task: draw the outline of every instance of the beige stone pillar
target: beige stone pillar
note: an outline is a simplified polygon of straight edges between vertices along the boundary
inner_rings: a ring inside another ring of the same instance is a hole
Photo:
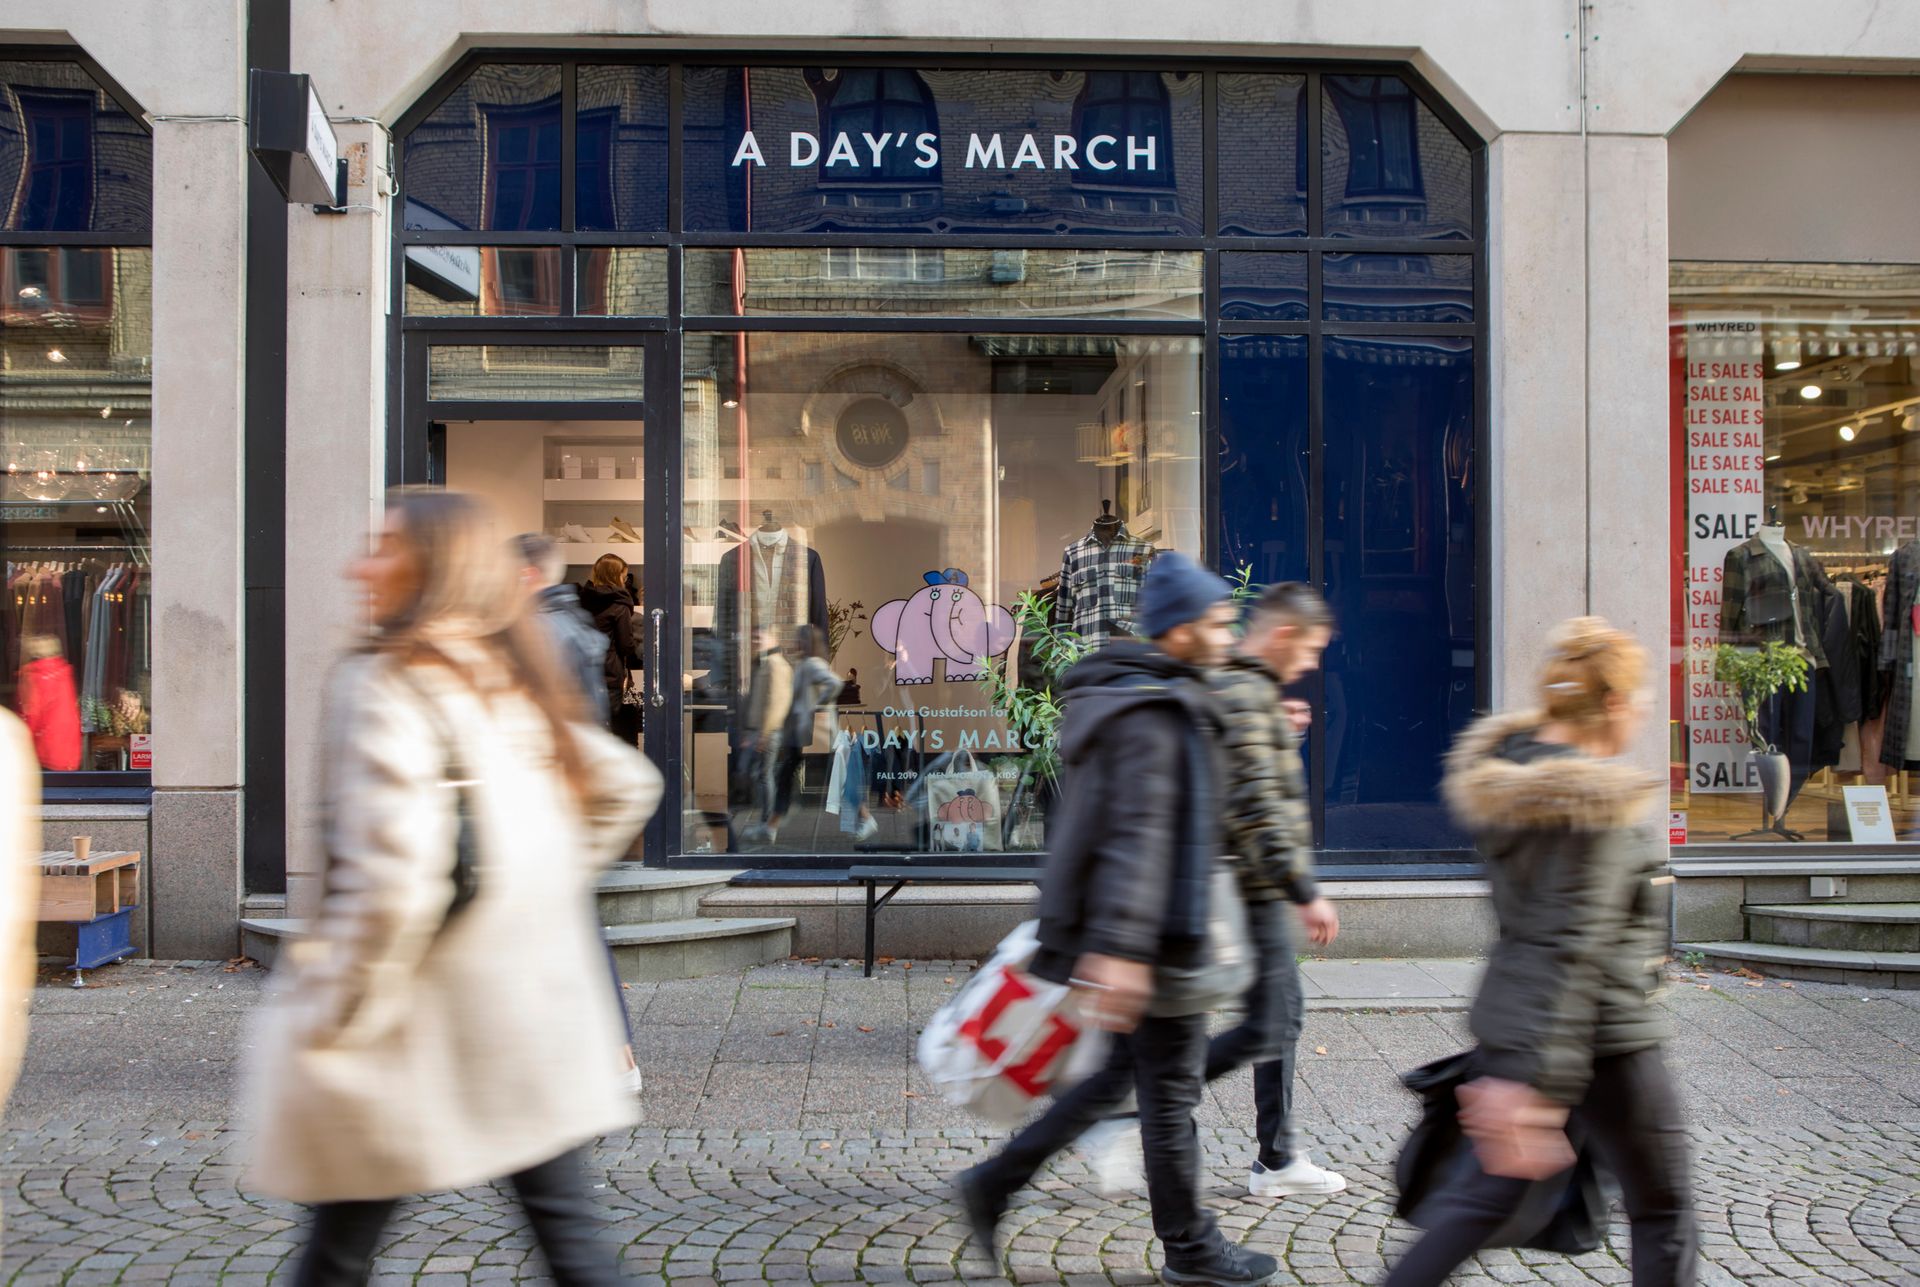
[[[389,199],[378,192],[387,153],[387,134],[377,125],[343,124],[336,127],[344,155],[363,145],[366,163],[355,166],[347,214],[321,215],[302,205],[290,208],[287,400],[287,724],[286,728],[288,915],[310,917],[317,905],[322,857],[318,833],[322,695],[329,670],[359,628],[357,602],[341,574],[347,563],[366,549],[385,485]]]
[[[153,563],[154,785],[150,874],[153,955],[163,958],[218,959],[235,955],[241,887],[243,603],[244,320],[247,149],[243,123],[161,119],[154,126],[153,225]]]
[[[1489,146],[1489,193],[1491,442],[1488,462],[1492,533],[1490,557],[1494,704],[1505,707],[1527,701],[1548,633],[1556,623],[1585,609],[1588,582],[1586,444],[1583,403],[1585,306],[1581,144],[1577,135],[1508,133]]]

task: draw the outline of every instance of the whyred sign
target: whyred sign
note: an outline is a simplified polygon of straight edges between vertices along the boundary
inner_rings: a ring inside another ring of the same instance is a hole
[[[129,766],[132,771],[151,771],[152,767],[151,734],[132,734],[130,738]]]

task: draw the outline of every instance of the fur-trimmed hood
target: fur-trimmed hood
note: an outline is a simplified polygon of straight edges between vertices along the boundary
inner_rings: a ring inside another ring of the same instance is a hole
[[[1445,761],[1441,794],[1457,821],[1474,831],[1525,828],[1559,828],[1589,832],[1632,826],[1646,821],[1661,791],[1663,783],[1641,770],[1617,760],[1603,760],[1575,752],[1516,759],[1507,755],[1515,742],[1538,728],[1544,720],[1538,712],[1494,714],[1475,723],[1460,735]]]

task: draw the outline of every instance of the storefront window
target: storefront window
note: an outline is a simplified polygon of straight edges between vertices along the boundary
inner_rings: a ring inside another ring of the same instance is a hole
[[[1913,640],[1920,607],[1920,266],[1873,264],[1744,264],[1674,263],[1671,276],[1674,467],[1674,825],[1690,843],[1746,841],[1768,844],[1920,839],[1920,805],[1909,770],[1920,769]],[[1782,675],[1803,670],[1805,679],[1783,685]]]
[[[1341,619],[1324,671],[1301,686],[1317,714],[1306,743],[1315,838],[1344,865],[1392,855],[1455,860],[1469,852],[1437,798],[1442,753],[1488,695],[1478,577],[1481,277],[1477,144],[1405,74],[1098,65],[804,65],[622,64],[603,54],[471,66],[401,129],[404,278],[394,311],[407,376],[394,453],[404,479],[474,487],[563,542],[578,576],[603,555],[619,555],[640,605],[635,695],[619,716],[680,789],[647,841],[663,859],[804,867],[870,854],[1039,852],[1046,844],[1055,776],[1048,637],[1064,631],[1098,645],[1127,631],[1132,589],[1158,551],[1183,550],[1254,586],[1299,579],[1321,587]],[[806,656],[838,677],[831,718],[784,719]],[[479,232],[505,203],[528,236]],[[500,121],[526,133],[499,157]],[[512,164],[511,194],[484,176]]]
[[[1054,624],[1094,646],[1130,629],[1133,594],[1158,549],[1201,554],[1200,345],[1193,337],[819,334],[688,336],[690,380],[714,387],[687,400],[685,464],[683,636],[690,694],[685,714],[689,791],[702,823],[692,846],[713,851],[835,853],[853,848],[973,853],[1042,850],[1055,786],[1050,724],[1011,715],[1002,685],[1034,667],[1034,635]],[[779,710],[798,688],[791,673],[812,650],[842,679],[837,715],[780,738]],[[1037,619],[1016,620],[1024,605],[1045,602]]]
[[[56,772],[150,768],[151,698],[151,254],[147,249],[62,246],[0,248],[0,550],[5,556],[6,592],[0,613],[0,700],[26,717],[43,769]]]

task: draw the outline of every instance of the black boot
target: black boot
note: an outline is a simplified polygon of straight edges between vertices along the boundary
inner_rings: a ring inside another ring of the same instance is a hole
[[[997,1247],[997,1225],[1006,1208],[1005,1200],[990,1189],[982,1166],[959,1173],[954,1182],[955,1196],[968,1224],[972,1249],[978,1257],[998,1270],[1000,1263]]]
[[[1162,1278],[1165,1283],[1199,1287],[1242,1287],[1268,1283],[1277,1275],[1279,1264],[1276,1258],[1223,1241],[1199,1260],[1176,1266],[1170,1262],[1163,1271]]]

